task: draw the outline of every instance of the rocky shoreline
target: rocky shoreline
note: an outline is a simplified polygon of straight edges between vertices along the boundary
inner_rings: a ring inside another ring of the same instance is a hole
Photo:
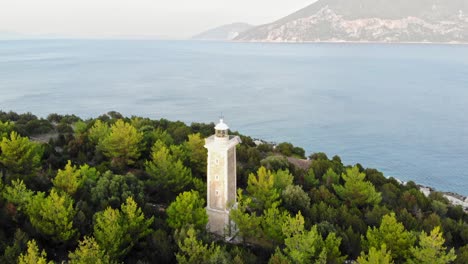
[[[468,212],[468,197],[452,192],[441,192],[446,199],[453,205],[456,206],[461,205],[465,212]],[[418,185],[418,186],[420,190],[425,196],[429,196],[429,194],[437,191],[433,188],[421,185]]]

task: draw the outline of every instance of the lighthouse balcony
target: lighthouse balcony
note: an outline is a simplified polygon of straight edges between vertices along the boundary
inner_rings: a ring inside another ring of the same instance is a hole
[[[206,146],[214,143],[218,143],[227,144],[228,145],[241,143],[241,140],[239,136],[231,135],[229,135],[225,137],[218,137],[214,135],[211,136],[205,139]]]

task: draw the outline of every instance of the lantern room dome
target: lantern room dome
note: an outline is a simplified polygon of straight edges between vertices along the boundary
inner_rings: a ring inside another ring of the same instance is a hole
[[[219,122],[215,127],[215,130],[228,130],[229,128],[227,124],[223,122],[225,121],[221,118]]]

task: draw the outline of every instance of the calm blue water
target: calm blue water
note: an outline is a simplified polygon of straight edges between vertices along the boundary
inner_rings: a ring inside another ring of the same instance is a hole
[[[112,109],[127,115],[138,115],[175,120],[203,122],[214,122],[222,112],[231,128],[245,134],[271,141],[288,141],[305,148],[308,153],[322,151],[332,156],[339,154],[347,165],[359,162],[365,166],[379,168],[387,175],[432,186],[444,191],[452,191],[468,195],[468,46],[419,45],[269,44],[224,43],[176,41],[62,40],[32,41],[0,41],[0,109],[21,112],[29,111],[44,117],[51,113],[72,113],[85,117],[95,117]]]

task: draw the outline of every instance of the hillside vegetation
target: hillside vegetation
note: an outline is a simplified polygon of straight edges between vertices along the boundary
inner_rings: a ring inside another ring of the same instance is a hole
[[[124,117],[115,111],[86,121],[72,115],[51,114],[44,120],[33,115],[0,112],[0,263],[342,263],[349,259],[363,263],[468,263],[468,216],[460,206],[452,206],[441,193],[433,192],[427,198],[413,181],[403,185],[393,178],[387,178],[378,170],[356,165],[344,165],[338,156],[328,158],[323,152],[309,155],[310,162],[293,162],[306,157],[304,150],[289,143],[255,145],[253,138],[232,132],[241,137],[243,143],[237,146],[238,172],[238,206],[230,214],[239,231],[237,240],[229,242],[208,233],[205,228],[208,220],[205,209],[207,152],[204,147],[204,138],[214,133],[214,124],[186,123],[135,117]]]

